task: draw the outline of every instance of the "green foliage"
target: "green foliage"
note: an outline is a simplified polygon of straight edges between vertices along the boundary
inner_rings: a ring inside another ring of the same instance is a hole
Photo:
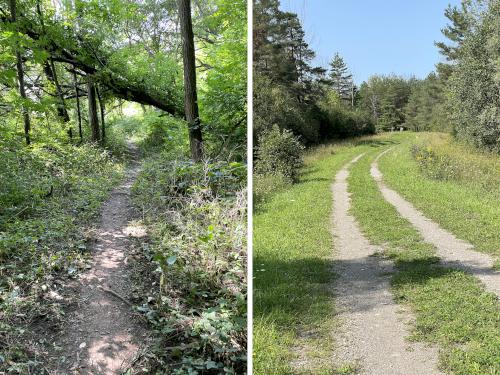
[[[254,85],[260,89],[254,91],[254,107],[257,109],[254,114],[254,138],[259,139],[262,134],[272,127],[271,124],[278,124],[280,127],[292,130],[295,134],[300,135],[305,142],[310,143],[315,143],[319,141],[319,123],[313,118],[307,117],[307,107],[297,102],[293,96],[285,86],[273,83],[270,79],[264,76],[256,76],[254,80]]]
[[[134,187],[134,199],[138,207],[147,213],[146,220],[151,232],[151,244],[144,244],[144,253],[151,261],[152,272],[147,272],[147,279],[153,278],[158,286],[149,292],[150,298],[138,309],[147,316],[158,335],[159,343],[150,370],[180,374],[201,372],[209,374],[231,374],[242,373],[246,367],[246,233],[246,169],[241,163],[216,161],[196,164],[189,161],[171,160],[165,153],[148,160]]]
[[[346,105],[338,101],[339,97],[330,94],[327,98],[319,102],[318,108],[315,111],[321,125],[321,133],[323,137],[327,139],[352,137],[371,134],[375,134],[375,125],[370,115],[366,112]]]
[[[178,57],[169,53],[158,51],[153,54],[147,54],[142,44],[139,44],[114,50],[112,55],[108,57],[108,69],[115,72],[119,72],[120,75],[127,79],[128,85],[136,85],[145,87],[151,92],[161,93],[180,110],[183,108],[183,99],[182,70],[179,65]],[[103,71],[103,75],[107,73]],[[107,78],[103,77],[103,81]]]
[[[319,80],[324,76],[325,70],[311,65],[314,54],[305,41],[305,33],[296,14],[289,12],[284,12],[279,9],[279,1],[256,1],[254,8],[254,85],[254,135],[257,142],[261,135],[275,124],[281,128],[288,129],[300,136],[304,143],[313,144],[321,141],[320,124],[313,114],[315,103],[322,93]]]
[[[259,144],[256,150],[255,172],[258,174],[268,175],[266,174],[281,176],[290,181],[294,181],[297,179],[302,162],[301,154],[304,148],[297,137],[289,130],[286,129],[280,130],[276,124],[272,129],[262,134],[259,140]]]
[[[16,144],[0,142],[0,153],[2,160],[0,167],[0,261],[0,339],[1,344],[0,355],[5,359],[0,362],[0,372],[25,374],[38,367],[37,361],[28,350],[34,334],[26,327],[44,317],[52,324],[57,324],[63,313],[59,300],[50,296],[61,291],[61,285],[55,281],[69,277],[74,277],[79,270],[86,267],[88,239],[85,229],[95,217],[101,203],[107,196],[108,191],[121,177],[121,166],[113,161],[108,152],[90,145],[75,146],[49,143],[28,148],[20,148]]]
[[[436,136],[431,139],[427,137],[423,140],[412,145],[411,152],[414,159],[419,166],[423,174],[429,178],[438,180],[449,181],[453,181],[478,187],[490,193],[499,193],[498,188],[500,184],[500,161],[497,157],[486,152],[482,154],[473,149],[469,146],[450,141],[448,137],[440,136]]]
[[[157,152],[161,150],[168,150],[172,156],[176,154],[179,156],[185,155],[188,151],[188,135],[187,126],[185,122],[181,120],[157,111],[149,111],[139,120],[143,128],[144,136],[140,143],[147,152]]]
[[[432,73],[426,79],[417,81],[412,88],[411,93],[404,108],[404,116],[405,120],[404,125],[410,129],[416,131],[451,131],[451,124],[445,106],[445,89],[443,79]]]
[[[408,101],[414,80],[407,80],[401,77],[395,76],[381,76],[375,75],[370,78],[360,86],[360,105],[363,110],[371,114],[373,121],[375,121],[377,131],[387,131],[392,130],[403,124],[405,120],[404,113],[404,108]]]
[[[450,78],[450,97],[451,117],[454,121],[456,133],[461,139],[470,140],[477,146],[500,152],[500,80],[498,74],[499,68],[500,44],[498,36],[499,29],[498,22],[500,7],[499,1],[492,1],[484,15],[480,19],[478,27],[467,33],[460,47],[460,53],[458,61]]]
[[[202,20],[217,36],[213,43],[203,43],[204,63],[211,68],[201,74],[202,82],[199,95],[200,113],[206,134],[206,139],[210,140],[210,151],[219,149],[221,143],[228,148],[238,145],[237,153],[244,159],[246,152],[244,145],[246,144],[246,111],[247,75],[247,31],[246,0],[216,0],[214,4],[216,8],[215,12]]]

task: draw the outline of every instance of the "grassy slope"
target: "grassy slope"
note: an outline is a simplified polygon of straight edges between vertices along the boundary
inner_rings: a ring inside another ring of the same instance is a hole
[[[500,204],[498,204],[500,197],[500,186],[488,186],[487,190],[481,187],[480,175],[476,178],[472,175],[468,181],[446,180],[435,180],[423,176],[417,164],[412,157],[409,150],[415,138],[410,136],[402,147],[398,147],[381,158],[379,164],[386,183],[400,193],[427,216],[462,239],[470,241],[478,251],[500,256]],[[450,145],[444,144],[441,148],[450,148],[449,153],[455,158],[484,159],[485,156],[471,154],[471,150],[457,144]],[[489,171],[491,181],[500,180],[500,158],[496,157],[496,163],[492,161]],[[421,142],[439,136],[435,134],[422,134],[417,136]],[[485,164],[485,160],[478,160],[477,165],[475,161],[468,167],[472,172],[479,163]],[[462,153],[456,156],[451,153]]]
[[[393,290],[398,301],[411,306],[416,318],[412,338],[438,344],[441,350],[440,365],[445,372],[457,374],[497,374],[500,370],[500,366],[496,361],[500,355],[500,325],[498,305],[494,296],[484,291],[474,278],[459,271],[443,269],[435,264],[435,249],[430,245],[423,242],[421,237],[411,224],[399,216],[394,208],[384,200],[375,183],[369,174],[369,164],[381,150],[373,150],[358,162],[352,169],[349,181],[352,198],[352,212],[359,221],[364,232],[373,243],[384,244],[388,255],[396,262],[397,270],[392,280]],[[406,146],[397,146],[395,153],[402,149],[403,153],[399,153],[400,157],[408,152]],[[426,196],[432,195],[433,186],[427,186]],[[414,175],[416,182],[422,177]],[[409,135],[402,140],[413,138]]]
[[[266,203],[259,206],[254,215],[254,373],[258,374],[331,373],[331,352],[333,343],[332,328],[335,323],[331,284],[333,280],[331,269],[333,259],[332,240],[330,232],[331,194],[330,188],[334,175],[344,164],[363,151],[369,149],[368,145],[355,147],[345,144],[318,148],[306,157],[306,166],[300,182],[276,194]],[[301,365],[290,367],[295,362]]]

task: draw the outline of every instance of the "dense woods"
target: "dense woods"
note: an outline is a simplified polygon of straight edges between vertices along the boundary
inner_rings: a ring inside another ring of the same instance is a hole
[[[46,0],[4,0],[0,1],[0,259],[0,373],[43,373],[46,368],[54,369],[62,354],[40,337],[49,332],[55,340],[72,303],[66,296],[68,283],[91,266],[92,232],[99,224],[99,209],[113,187],[127,174],[130,159],[141,159],[144,167],[132,189],[133,205],[148,233],[146,242],[136,244],[142,251],[132,267],[143,276],[133,280],[135,309],[146,318],[156,340],[134,364],[154,373],[186,373],[192,371],[242,373],[246,365],[246,275],[245,271],[246,173],[246,17],[246,1],[220,0],[199,1],[75,0],[53,2]]]

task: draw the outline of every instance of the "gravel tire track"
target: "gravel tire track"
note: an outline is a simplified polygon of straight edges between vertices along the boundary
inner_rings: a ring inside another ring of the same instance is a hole
[[[383,181],[383,176],[378,167],[378,161],[383,155],[391,150],[391,147],[377,156],[371,165],[371,175],[377,183],[380,190],[383,196],[390,204],[394,206],[400,215],[411,223],[420,233],[426,242],[433,244],[437,249],[437,254],[441,259],[442,266],[457,268],[469,273],[481,280],[487,290],[494,293],[498,298],[500,291],[500,272],[493,270],[494,259],[488,255],[473,250],[473,245],[456,237],[451,233],[443,229],[435,222],[427,218],[410,203],[403,198],[395,191],[387,187]]]
[[[127,265],[130,242],[129,235],[136,236],[138,231],[128,226],[132,213],[130,198],[130,189],[140,170],[140,165],[135,159],[126,173],[126,177],[122,184],[113,190],[109,200],[103,205],[95,243],[92,250],[92,268],[80,275],[75,286],[77,296],[77,308],[70,313],[61,331],[65,334],[58,339],[57,345],[62,347],[63,351],[57,355],[68,358],[49,373],[56,375],[70,374],[87,375],[118,375],[132,363],[140,348],[147,338],[147,330],[133,311],[131,306],[109,291],[110,290],[124,298],[130,294],[131,280],[130,270]],[[129,145],[131,154],[135,155],[137,151],[134,147]]]
[[[336,300],[340,321],[340,332],[335,332],[337,347],[334,360],[339,363],[356,363],[361,367],[357,374],[381,375],[425,375],[442,374],[437,369],[437,350],[420,343],[411,343],[405,340],[408,334],[407,325],[411,320],[411,315],[401,310],[401,306],[396,304],[390,291],[389,273],[393,271],[393,263],[375,254],[383,250],[369,243],[362,233],[353,216],[349,213],[350,203],[347,181],[349,167],[365,154],[356,157],[339,171],[332,186],[333,198],[333,210],[332,223],[334,239],[337,251],[335,271],[338,276],[335,283]]]

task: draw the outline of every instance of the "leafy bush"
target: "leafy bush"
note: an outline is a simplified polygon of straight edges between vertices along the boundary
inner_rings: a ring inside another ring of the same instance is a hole
[[[167,149],[172,153],[178,152],[182,156],[186,147],[188,138],[187,129],[187,125],[182,121],[171,116],[164,115],[160,112],[154,111],[149,111],[144,116],[142,120],[145,127],[145,135],[141,145],[146,149],[156,153],[160,149]]]
[[[219,374],[243,374],[246,364],[246,167],[238,162],[208,161],[200,165],[186,160],[166,160],[163,156],[153,158],[146,164],[133,189],[135,202],[146,214],[146,223],[149,227],[151,243],[144,245],[144,252],[154,272],[146,271],[145,275],[153,274],[153,282],[160,287],[147,292],[148,296],[139,310],[145,314],[158,334],[159,343],[155,352],[156,356],[149,369],[150,373],[161,369],[161,373],[185,374],[190,373]]]
[[[298,176],[299,170],[302,165],[302,154],[304,147],[299,140],[290,130],[286,129],[280,130],[276,124],[269,130],[264,132],[259,139],[259,144],[256,150],[255,172],[258,174],[281,176],[290,181],[295,181]]]

